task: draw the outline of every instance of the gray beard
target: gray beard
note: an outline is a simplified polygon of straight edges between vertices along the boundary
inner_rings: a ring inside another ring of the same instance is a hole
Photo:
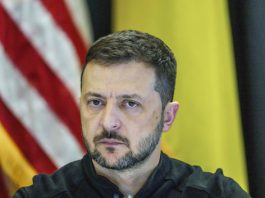
[[[163,124],[163,117],[162,115],[161,119],[156,128],[155,131],[145,138],[141,140],[138,144],[137,149],[138,147],[138,153],[133,153],[131,150],[127,152],[124,156],[119,159],[118,159],[116,163],[111,165],[107,161],[102,155],[96,148],[92,151],[91,150],[89,145],[85,138],[84,139],[85,144],[88,151],[93,160],[94,160],[101,166],[105,168],[115,170],[122,171],[137,167],[139,166],[148,159],[148,158],[155,149],[158,144],[159,143],[162,132]],[[93,139],[106,138],[112,138],[126,141],[126,143],[130,143],[129,142],[126,138],[119,136],[117,132],[113,131],[109,132],[103,131],[100,137],[96,137]],[[108,151],[110,152],[114,152],[114,148],[109,148]]]

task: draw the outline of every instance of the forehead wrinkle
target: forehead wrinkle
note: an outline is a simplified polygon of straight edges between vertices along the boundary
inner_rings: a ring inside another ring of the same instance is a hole
[[[90,96],[101,98],[106,98],[106,97],[99,93],[89,91],[89,93],[88,91],[85,95],[85,97],[92,97]]]
[[[121,94],[123,95],[117,96],[117,98],[128,99],[134,99],[143,100],[143,99],[140,95],[136,94]]]
[[[119,99],[133,99],[142,100],[140,101],[144,100],[143,97],[139,96],[141,95],[135,94],[122,94],[117,96],[114,98]],[[106,96],[105,96],[99,93],[89,91],[89,92],[85,94],[85,97],[94,97],[106,99],[108,97]],[[111,93],[109,97],[112,98],[113,94]]]

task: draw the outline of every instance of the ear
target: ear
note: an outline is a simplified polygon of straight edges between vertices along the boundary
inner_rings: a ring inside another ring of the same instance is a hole
[[[179,103],[176,101],[172,102],[171,102],[166,105],[164,112],[164,120],[163,131],[168,131],[173,123],[174,120],[176,116],[176,114],[179,108]]]

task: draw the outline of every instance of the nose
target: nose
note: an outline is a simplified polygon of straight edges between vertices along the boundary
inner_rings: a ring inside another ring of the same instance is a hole
[[[108,131],[116,131],[121,127],[121,123],[119,117],[119,112],[118,107],[115,106],[115,104],[110,104],[110,103],[106,105],[104,111],[103,110],[102,122],[103,128]]]

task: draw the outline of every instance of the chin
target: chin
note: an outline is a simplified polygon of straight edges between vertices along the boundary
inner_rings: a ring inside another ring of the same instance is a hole
[[[121,158],[127,154],[125,152],[117,151],[115,150],[110,152],[109,150],[104,150],[106,151],[101,152],[101,155],[106,159],[108,160],[106,161],[116,161],[120,158]]]

